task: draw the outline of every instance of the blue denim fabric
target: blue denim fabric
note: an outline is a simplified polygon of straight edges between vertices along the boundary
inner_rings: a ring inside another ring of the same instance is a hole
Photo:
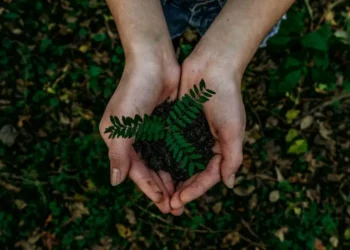
[[[165,17],[167,22],[168,28],[172,39],[182,35],[189,25],[194,26],[202,36],[210,26],[220,12],[224,6],[227,0],[161,0]],[[277,34],[280,26],[281,19],[272,29],[261,43],[260,47],[265,47],[268,39]],[[285,14],[282,19],[286,18]]]

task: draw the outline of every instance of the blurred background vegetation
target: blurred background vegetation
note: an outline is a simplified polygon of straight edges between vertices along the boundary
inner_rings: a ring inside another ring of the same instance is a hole
[[[203,197],[187,205],[182,217],[163,215],[128,181],[114,189],[109,183],[109,164],[106,147],[98,134],[98,125],[104,109],[120,78],[124,64],[124,55],[112,17],[103,0],[42,0],[38,1],[16,0],[2,0],[0,5],[0,249],[90,249],[95,250],[118,249],[299,249],[350,249],[350,10],[349,1],[308,0],[298,1],[288,13],[288,18],[282,24],[279,34],[269,41],[268,47],[258,51],[248,67],[243,83],[243,94],[247,112],[247,130],[244,148],[244,162],[239,172],[235,188],[229,191],[220,183]],[[190,28],[180,40],[177,50],[180,62],[190,53],[200,36]]]

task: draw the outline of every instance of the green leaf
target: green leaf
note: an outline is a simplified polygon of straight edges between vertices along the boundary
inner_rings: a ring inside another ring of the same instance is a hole
[[[186,128],[186,124],[181,120],[179,118],[176,122],[183,128]]]
[[[194,165],[199,169],[205,169],[205,166],[202,164],[198,162],[195,162]]]
[[[190,94],[192,98],[196,98],[194,91],[191,89],[190,90]]]
[[[170,115],[174,120],[175,122],[178,118],[173,111],[170,111]]]
[[[210,89],[206,89],[207,92],[213,95],[217,94],[216,93],[216,92]]]
[[[189,170],[189,174],[191,177],[194,173],[194,164],[191,162],[190,161],[188,172]]]
[[[200,103],[204,103],[208,101],[209,101],[209,99],[203,96],[200,97],[196,100],[200,102]]]
[[[202,79],[199,85],[200,87],[200,89],[203,93],[203,89],[207,88],[206,87],[206,85],[203,79]]]
[[[179,163],[181,160],[183,155],[183,151],[180,151],[176,158],[176,162]]]
[[[197,149],[194,147],[193,148],[191,144],[191,147],[189,147],[185,149],[184,148],[184,152],[189,153],[193,152]]]
[[[141,123],[143,121],[140,115],[136,114],[134,118],[134,122],[137,123]]]
[[[179,108],[175,105],[174,107],[173,107],[176,113],[180,116],[182,113]]]
[[[98,33],[94,35],[92,39],[97,42],[101,42],[105,40],[106,40],[106,34],[104,33]]]
[[[100,75],[103,71],[103,69],[99,67],[95,66],[91,66],[89,69],[89,75],[92,77],[96,77]]]
[[[209,98],[213,96],[207,92],[203,92],[203,94],[204,96]]]
[[[184,111],[186,110],[184,109],[186,109],[184,105],[181,101],[177,101],[176,105],[178,105],[181,110]]]
[[[193,160],[202,158],[202,155],[198,154],[192,154],[194,155],[190,155],[190,159],[192,159]]]
[[[284,79],[279,85],[278,88],[279,92],[283,92],[282,93],[294,90],[299,82],[302,75],[302,71],[301,69],[297,69],[297,70],[289,72]]]
[[[195,91],[195,92],[199,97],[200,93],[199,95],[199,90],[197,86],[198,85],[194,85],[193,87]]]
[[[294,138],[298,136],[298,131],[294,129],[290,129],[288,132],[288,133],[285,138],[286,142],[291,142]]]
[[[313,32],[306,35],[302,38],[301,42],[304,47],[322,51],[326,52],[328,49],[327,41],[328,39],[329,38],[321,36],[317,31],[315,32]]]
[[[180,168],[183,168],[187,165],[188,161],[188,157],[186,155],[181,163]]]
[[[303,139],[298,139],[300,140],[297,140],[289,147],[288,152],[290,154],[294,154],[298,155],[304,153],[308,151],[308,146],[307,141]]]

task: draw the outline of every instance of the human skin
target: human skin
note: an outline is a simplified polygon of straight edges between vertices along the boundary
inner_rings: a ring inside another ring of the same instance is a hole
[[[105,128],[110,126],[110,115],[129,116],[150,114],[156,106],[168,99],[175,100],[177,96],[180,79],[180,67],[176,60],[174,51],[160,2],[153,0],[106,0],[116,22],[118,30],[124,50],[126,63],[123,74],[117,88],[109,102],[100,123],[100,132],[109,150],[111,184],[114,186],[120,184],[127,176],[154,202],[161,212],[177,214],[182,213],[183,206],[173,211],[170,207],[170,200],[174,192],[174,185],[169,173],[162,171],[156,173],[145,165],[132,147],[133,139],[125,139],[121,138],[110,140],[104,132]]]
[[[207,87],[214,90],[216,94],[210,101],[204,104],[204,111],[211,131],[216,140],[213,150],[215,154],[204,171],[193,176],[182,185],[174,194],[171,200],[172,209],[182,208],[187,203],[201,196],[222,179],[228,188],[234,188],[235,175],[242,162],[242,146],[245,128],[245,112],[241,94],[241,81],[246,67],[267,33],[277,22],[294,2],[293,0],[228,0],[223,9],[189,56],[182,65],[182,71],[179,95],[181,97],[203,78],[206,83]]]
[[[106,0],[116,22],[126,58],[126,65],[120,82],[108,105],[100,123],[100,131],[109,149],[109,154],[111,170],[111,184],[116,185],[122,182],[128,175],[143,192],[154,202],[163,213],[182,214],[185,204],[201,196],[221,180],[231,189],[234,184],[235,174],[242,161],[242,144],[245,127],[245,113],[240,91],[241,80],[245,69],[265,35],[289,8],[294,0],[228,0],[225,6],[212,25],[180,68],[176,60],[170,37],[159,0]],[[150,114],[155,107],[169,97],[173,100],[178,96],[183,96],[194,84],[198,84],[201,79],[205,80],[207,87],[214,90],[217,94],[208,102],[204,106],[204,111],[212,133],[217,140],[213,150],[215,154],[204,171],[195,175],[177,187],[176,191],[169,174],[163,171],[156,173],[145,166],[132,147],[132,139],[120,139],[108,140],[103,130],[110,125],[109,116],[114,115],[134,116],[136,114]]]

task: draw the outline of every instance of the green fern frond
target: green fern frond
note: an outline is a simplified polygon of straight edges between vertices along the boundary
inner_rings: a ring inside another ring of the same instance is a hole
[[[151,117],[147,115],[145,115],[143,120],[138,114],[134,118],[128,117],[123,117],[121,122],[117,116],[111,116],[110,119],[113,125],[105,129],[105,133],[109,133],[109,138],[121,137],[124,138],[130,138],[136,135],[135,140],[139,140],[140,139],[149,141],[162,139],[165,135],[164,128],[164,123],[161,118],[155,116]]]
[[[191,175],[192,175],[195,167],[202,169],[205,167],[200,163],[196,161],[200,159],[201,159],[202,155],[194,153],[195,149],[195,148],[191,143],[187,142],[185,138],[180,134],[171,130],[168,130],[166,136],[166,145],[172,155],[173,159],[175,159],[177,163],[179,163],[181,168],[183,168],[188,167]]]
[[[215,93],[215,92],[211,90],[206,88],[206,83],[202,80],[199,85],[199,89],[195,84],[190,91],[190,95],[186,94],[182,97],[182,99],[176,102],[173,108],[170,112],[169,116],[166,121],[167,125],[171,128],[173,123],[182,128],[186,128],[188,124],[192,124],[193,120],[197,118],[203,106],[202,104],[208,101]]]

